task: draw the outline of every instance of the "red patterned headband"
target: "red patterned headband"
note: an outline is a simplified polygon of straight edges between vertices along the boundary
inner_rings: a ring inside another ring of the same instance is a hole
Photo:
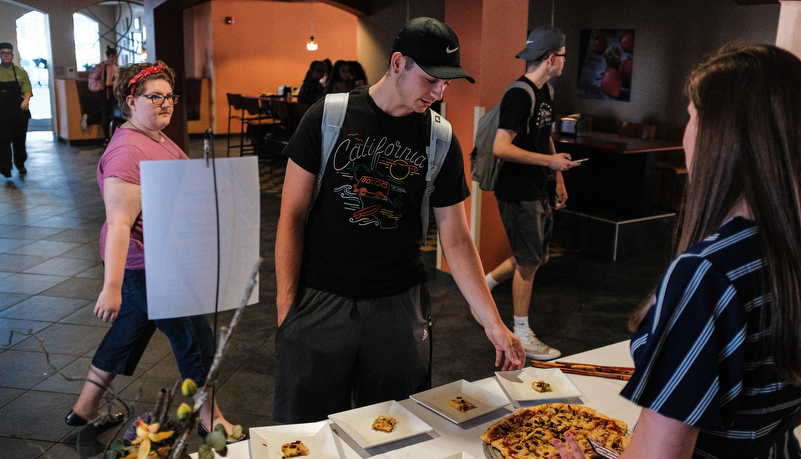
[[[163,72],[163,65],[158,65],[146,68],[141,71],[131,79],[128,83],[128,87],[131,87],[133,85],[130,92],[132,96],[135,91],[137,84],[142,80],[148,76],[154,74]]]

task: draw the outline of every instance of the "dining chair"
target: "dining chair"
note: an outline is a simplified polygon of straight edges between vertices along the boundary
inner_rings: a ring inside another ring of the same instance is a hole
[[[271,129],[275,122],[263,109],[259,98],[243,96],[241,99],[244,116],[242,128],[242,142],[240,148],[240,154],[251,153],[260,154],[262,145],[264,144],[265,138],[271,134]],[[243,141],[246,133],[250,146]]]
[[[232,120],[239,122],[241,127],[242,122],[243,124],[244,113],[241,100],[242,98],[241,94],[237,94],[227,93],[228,109],[228,124],[227,155],[229,158],[232,148],[241,148],[241,143],[242,139],[240,134],[240,145],[231,145],[231,124]]]

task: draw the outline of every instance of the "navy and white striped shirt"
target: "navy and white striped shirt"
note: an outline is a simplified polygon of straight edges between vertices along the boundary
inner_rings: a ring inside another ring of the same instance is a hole
[[[764,261],[760,255],[756,224],[750,220],[735,218],[725,223],[715,234],[691,247],[672,262],[657,288],[653,305],[638,329],[632,336],[631,351],[637,371],[620,394],[636,404],[666,416],[700,428],[694,457],[711,458],[756,457],[764,454],[793,423],[788,423],[801,404],[801,389],[782,379],[777,372],[766,346],[768,331],[761,326],[761,308],[770,301],[770,291],[763,291],[762,280]],[[799,457],[777,455],[771,457]]]

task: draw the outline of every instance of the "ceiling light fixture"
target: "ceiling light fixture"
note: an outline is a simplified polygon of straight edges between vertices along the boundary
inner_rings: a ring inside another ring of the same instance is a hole
[[[314,2],[311,2],[311,35],[309,40],[306,45],[306,49],[310,51],[314,51],[318,49],[318,45],[313,35],[314,19],[313,12],[313,8]]]

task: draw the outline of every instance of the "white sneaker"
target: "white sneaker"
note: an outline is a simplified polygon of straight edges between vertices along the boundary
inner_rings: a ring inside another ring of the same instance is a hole
[[[479,325],[483,327],[483,324],[479,317],[472,308],[468,308],[470,309],[470,312],[473,318]]]
[[[521,341],[528,357],[534,360],[549,360],[557,358],[561,356],[561,352],[558,350],[550,347],[538,339],[531,329],[527,329],[523,332],[515,331],[515,334]]]

